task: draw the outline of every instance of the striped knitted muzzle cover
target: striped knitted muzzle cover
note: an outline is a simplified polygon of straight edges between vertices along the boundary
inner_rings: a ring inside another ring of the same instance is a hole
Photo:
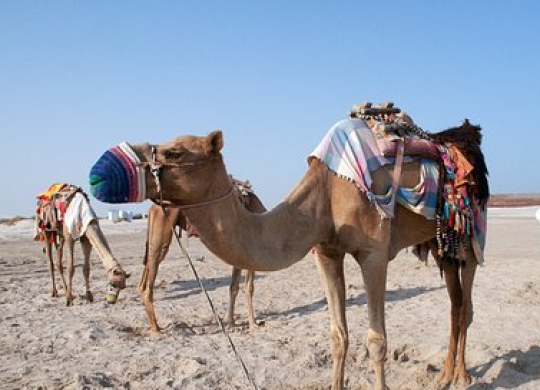
[[[145,167],[140,164],[140,160],[127,142],[122,143],[110,149],[104,153],[92,167],[89,175],[89,179],[92,195],[97,199],[103,202],[110,203],[124,203],[141,202],[146,199],[146,188]]]

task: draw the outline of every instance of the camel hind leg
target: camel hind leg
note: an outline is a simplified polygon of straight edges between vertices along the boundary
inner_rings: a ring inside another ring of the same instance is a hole
[[[65,240],[62,234],[58,234],[58,242],[56,245],[57,264],[58,271],[60,275],[63,287],[67,302],[67,306],[71,305],[70,304],[69,298],[70,289],[66,281],[64,273],[63,259],[63,255]]]
[[[228,328],[233,328],[235,325],[235,315],[234,317],[236,300],[239,292],[240,279],[242,272],[240,268],[233,267],[229,289],[229,300],[228,323]],[[246,297],[248,309],[248,322],[251,329],[255,328],[259,325],[255,319],[254,307],[253,306],[254,282],[254,271],[246,270],[245,276],[244,293]]]
[[[151,331],[159,333],[160,329],[157,319],[154,303],[154,292],[155,282],[160,264],[163,260],[168,252],[172,239],[173,233],[173,229],[180,214],[180,210],[176,208],[169,208],[168,217],[162,208],[157,206],[152,206],[149,211],[149,216],[146,249],[143,274],[139,283],[139,290],[150,325]]]
[[[255,319],[255,315],[253,303],[254,288],[254,284],[255,272],[250,270],[246,270],[244,292],[246,297],[248,308],[248,319],[250,328],[255,328],[260,325]]]
[[[50,275],[52,282],[51,297],[58,297],[58,293],[56,287],[55,274],[55,270],[52,252],[52,243],[50,242],[50,238],[49,234],[45,233],[44,251],[46,256],[47,263]]]
[[[468,260],[460,266],[456,261],[446,262],[442,264],[449,296],[451,303],[451,316],[450,337],[448,351],[443,370],[439,379],[439,383],[444,386],[449,384],[453,381],[455,383],[462,381],[466,384],[471,384],[471,378],[467,371],[466,366],[465,357],[467,334],[468,328],[472,322],[473,313],[472,296],[472,288],[477,265],[476,261],[472,255],[469,255]]]
[[[345,284],[343,264],[345,253],[329,248],[323,248],[320,244],[317,248],[317,265],[325,290],[330,318],[330,339],[333,363],[332,374],[332,390],[340,390],[344,388],[344,371],[345,361],[349,345],[347,324],[345,312]]]

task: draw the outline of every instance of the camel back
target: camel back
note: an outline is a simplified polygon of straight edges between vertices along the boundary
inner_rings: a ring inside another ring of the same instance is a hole
[[[415,124],[411,118],[392,103],[384,103],[376,106],[369,102],[354,105],[349,114],[350,118],[362,119],[380,139],[389,137],[402,140],[404,144],[404,155],[425,158],[438,162],[440,171],[439,180],[439,191],[436,214],[437,226],[437,235],[439,255],[444,259],[458,259],[463,248],[473,238],[473,246],[477,259],[481,262],[486,230],[485,209],[490,196],[487,166],[481,148],[482,135],[480,126],[472,125],[466,118],[461,126],[453,127],[437,133],[427,132]],[[396,142],[384,143],[379,142],[379,146],[385,145],[380,152],[386,156],[396,156]]]

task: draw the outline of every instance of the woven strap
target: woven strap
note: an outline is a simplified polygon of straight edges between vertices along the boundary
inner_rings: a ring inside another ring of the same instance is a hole
[[[392,196],[390,204],[390,218],[393,218],[395,214],[395,205],[397,197],[397,193],[399,188],[399,184],[401,175],[404,156],[404,141],[401,139],[394,141],[397,142],[397,147],[396,158],[393,172],[392,191]]]

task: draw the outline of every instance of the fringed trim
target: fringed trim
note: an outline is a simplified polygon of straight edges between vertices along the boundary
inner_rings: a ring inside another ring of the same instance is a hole
[[[317,157],[313,156],[315,158],[325,166],[331,174],[341,179],[343,179],[354,184],[362,194],[364,194],[369,201],[376,209],[382,219],[386,219],[391,217],[387,210],[378,202],[375,194],[368,190],[364,190],[356,181],[348,177],[338,173],[333,170],[323,161]]]

